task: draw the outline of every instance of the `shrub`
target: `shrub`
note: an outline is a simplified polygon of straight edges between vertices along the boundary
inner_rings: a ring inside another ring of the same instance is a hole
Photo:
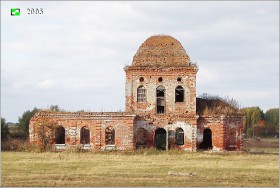
[[[27,140],[15,139],[10,139],[1,143],[1,150],[4,151],[24,151],[35,152],[50,151],[52,150],[52,146],[51,145],[45,146],[38,145],[32,144]]]
[[[253,129],[252,128],[248,128],[246,132],[247,137],[252,137],[253,135]]]

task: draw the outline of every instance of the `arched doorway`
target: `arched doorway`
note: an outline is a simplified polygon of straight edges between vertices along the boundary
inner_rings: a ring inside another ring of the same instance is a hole
[[[208,128],[206,129],[204,129],[203,134],[203,140],[201,144],[200,145],[200,149],[207,150],[211,149],[213,148],[212,143],[212,131]]]
[[[162,128],[158,128],[155,132],[155,143],[156,149],[162,150],[166,150],[166,130]]]

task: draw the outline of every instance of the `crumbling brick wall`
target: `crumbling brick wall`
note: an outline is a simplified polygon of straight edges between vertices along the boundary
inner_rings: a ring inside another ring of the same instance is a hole
[[[41,111],[33,117],[30,122],[30,143],[43,144],[39,134],[39,130],[43,127],[49,127],[48,130],[52,132],[52,136],[50,138],[50,144],[55,144],[55,139],[53,134],[55,127],[62,126],[65,130],[65,142],[66,148],[75,147],[80,144],[80,131],[83,127],[87,127],[90,132],[90,149],[99,149],[103,150],[106,149],[105,136],[105,129],[110,126],[115,130],[115,143],[114,149],[119,150],[130,150],[134,149],[133,134],[133,124],[135,115],[126,113],[87,113],[85,112],[81,113],[49,112],[45,112]]]
[[[224,118],[225,128],[225,149],[228,150],[243,150],[243,126],[242,124],[244,116],[228,116]]]
[[[197,133],[196,117],[184,115],[179,116],[175,115],[167,115],[154,115],[138,116],[135,120],[135,125],[134,130],[135,138],[138,138],[138,130],[143,129],[147,132],[146,137],[146,147],[156,147],[156,139],[155,137],[157,129],[161,128],[165,130],[168,138],[165,139],[168,140],[168,148],[170,149],[174,148],[182,150],[191,151],[196,151],[196,131]],[[175,135],[178,128],[182,129],[184,133],[184,144],[179,146],[176,142],[176,138]],[[134,141],[137,142],[137,140]]]
[[[223,115],[219,116],[215,116],[217,117],[209,116],[202,116],[198,118],[197,129],[197,148],[199,149],[203,140],[204,134],[204,130],[209,129],[211,130],[212,134],[212,149],[217,151],[230,150],[242,150],[243,148],[242,128],[242,124],[243,116],[226,116]]]
[[[186,67],[178,68],[174,67],[170,68],[154,68],[132,67],[125,67],[126,75],[126,111],[140,115],[143,114],[156,114],[156,90],[158,86],[162,86],[165,88],[166,114],[174,113],[181,114],[185,113],[195,115],[196,111],[196,71],[197,71],[196,67]],[[177,86],[182,86],[184,89],[184,102],[179,102],[175,103],[175,90]],[[140,86],[144,86],[146,90],[146,96],[147,102],[137,102],[137,90]],[[158,81],[160,77],[163,78],[161,82]],[[176,81],[180,77],[182,81]],[[143,81],[140,81],[140,77],[144,79]]]
[[[114,113],[106,112],[102,113],[90,112],[78,112],[74,113],[62,112],[40,112],[33,117],[30,122],[30,142],[40,144],[53,144],[57,143],[55,129],[57,127],[62,126],[65,136],[65,148],[74,147],[81,144],[81,131],[84,126],[90,135],[90,141],[87,147],[91,149],[102,150],[110,149],[123,150],[130,150],[143,147],[159,147],[159,142],[165,142],[166,148],[175,148],[190,151],[195,151],[202,147],[219,151],[224,150],[241,150],[243,146],[242,139],[242,116],[198,116],[196,113],[196,75],[199,67],[192,63],[181,43],[172,37],[164,35],[150,37],[142,44],[133,58],[132,65],[124,68],[126,74],[125,93],[125,102],[126,112],[122,113]],[[164,92],[164,97],[160,98],[157,93],[159,86]],[[114,135],[114,143],[108,142],[110,134]],[[142,87],[141,93],[137,90]],[[178,86],[181,90],[178,94]],[[108,133],[108,130],[115,133]],[[140,96],[141,100],[136,100]],[[177,99],[180,94],[180,100]],[[158,141],[160,136],[162,140]]]

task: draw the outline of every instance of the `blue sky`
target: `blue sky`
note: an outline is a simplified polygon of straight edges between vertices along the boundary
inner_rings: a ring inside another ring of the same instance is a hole
[[[156,34],[165,34],[170,35],[180,41],[193,62],[197,62],[199,69],[197,76],[197,95],[204,93],[231,97],[239,101],[241,107],[258,106],[264,110],[279,106],[279,1],[231,2],[206,1],[193,2],[189,1],[165,2],[130,2],[122,1],[118,2],[76,1],[62,2],[1,2],[1,116],[12,122],[16,122],[23,112],[35,108],[47,108],[51,105],[57,105],[63,109],[71,111],[83,110],[92,111],[113,111],[124,110],[125,102],[125,95],[124,91],[125,77],[123,67],[132,63],[132,58],[141,44],[149,37]],[[26,8],[43,8],[43,15],[28,15]],[[10,8],[21,8],[21,16],[15,17],[10,15]]]

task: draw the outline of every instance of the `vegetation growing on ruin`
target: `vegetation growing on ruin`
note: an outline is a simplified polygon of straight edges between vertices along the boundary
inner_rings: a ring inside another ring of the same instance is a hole
[[[201,95],[196,99],[196,113],[199,115],[207,115],[211,116],[226,115],[241,115],[240,110],[239,112],[240,107],[239,103],[234,99],[227,97],[223,98],[217,95],[210,95],[205,93]]]
[[[196,99],[196,112],[198,115],[205,116],[236,115],[240,115],[244,116],[243,127],[244,133],[247,138],[258,137],[279,137],[279,108],[272,108],[268,110],[264,113],[258,106],[252,107],[240,108],[240,104],[234,99],[227,97],[223,98],[217,95],[210,95],[205,93],[201,95]]]

